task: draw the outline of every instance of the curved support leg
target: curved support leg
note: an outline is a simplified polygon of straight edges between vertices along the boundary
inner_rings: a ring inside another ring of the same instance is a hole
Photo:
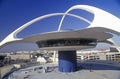
[[[71,11],[77,9],[81,9],[89,12],[93,14],[94,14],[94,18],[91,24],[89,24],[91,25],[87,27],[90,28],[96,28],[97,27],[99,29],[103,29],[99,31],[107,32],[110,32],[120,35],[120,19],[113,15],[101,9],[94,7],[86,5],[76,5],[72,7],[67,10],[63,16],[60,22],[58,29],[58,31],[60,31],[63,21],[66,15]],[[98,31],[100,30],[96,30]]]

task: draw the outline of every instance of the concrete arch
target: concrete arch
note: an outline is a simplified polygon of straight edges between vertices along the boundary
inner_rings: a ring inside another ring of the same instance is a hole
[[[16,42],[22,40],[22,38],[17,38],[16,36],[18,33],[32,24],[43,19],[54,16],[64,15],[64,13],[51,13],[53,14],[49,14],[41,16],[30,21],[21,26],[10,34],[2,41],[0,42],[0,46],[4,45],[6,43]],[[72,14],[68,14],[66,15],[71,16],[82,20],[90,24],[91,22],[88,20],[80,16]]]
[[[110,32],[120,35],[120,26],[119,28],[120,24],[120,19],[113,15],[101,9],[87,5],[76,5],[72,7],[67,10],[63,16],[60,22],[58,29],[58,31],[60,31],[62,24],[66,15],[71,11],[77,9],[81,9],[89,12],[93,14],[94,14],[94,18],[90,25],[91,26],[86,27],[89,28],[95,28],[97,31]]]

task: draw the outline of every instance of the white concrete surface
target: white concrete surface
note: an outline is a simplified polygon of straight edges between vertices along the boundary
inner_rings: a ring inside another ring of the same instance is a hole
[[[48,65],[42,65],[31,67],[24,69],[22,69],[18,71],[16,71],[9,76],[9,79],[120,79],[120,70],[113,70],[115,69],[111,70],[105,70],[99,69],[101,70],[97,69],[99,70],[94,70],[90,71],[89,69],[83,69],[75,72],[69,73],[63,73],[58,71],[58,68],[55,68],[53,71],[45,73],[44,70],[44,68],[49,66],[50,67],[54,66],[50,64],[46,64]],[[43,67],[43,69],[36,69],[36,70],[34,69],[39,67]]]

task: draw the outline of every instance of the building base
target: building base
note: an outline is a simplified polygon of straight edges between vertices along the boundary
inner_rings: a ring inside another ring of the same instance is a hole
[[[77,70],[77,64],[76,55],[76,51],[58,51],[58,57],[59,71],[62,72],[73,72]]]

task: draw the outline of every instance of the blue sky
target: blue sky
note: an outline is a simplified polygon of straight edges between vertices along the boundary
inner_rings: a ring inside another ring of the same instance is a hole
[[[0,33],[0,41],[1,41],[10,33],[22,25],[31,20],[40,16],[51,13],[64,12],[71,7],[75,5],[85,4],[88,5],[94,6],[102,9],[109,12],[114,15],[120,18],[120,0],[0,0],[0,28],[1,26]],[[31,26],[27,28],[18,34],[18,37],[23,37],[28,36],[32,34],[35,34],[44,32],[53,31],[57,30],[59,22],[60,22],[61,16],[57,16],[59,17],[53,17],[43,20],[31,25]],[[64,22],[62,28],[63,30],[72,29],[78,29],[83,28],[88,26],[88,24],[84,23],[84,22],[74,18],[68,17],[67,17]],[[0,48],[0,52],[12,51],[23,50],[33,50],[38,49],[37,46],[38,45],[30,44],[20,43],[22,44],[13,44],[5,47],[1,49]],[[71,11],[71,13],[77,14],[89,19],[90,20],[92,20],[93,15],[90,14],[85,12],[86,11],[73,10],[75,11]],[[114,38],[117,42],[119,45],[119,38]]]

